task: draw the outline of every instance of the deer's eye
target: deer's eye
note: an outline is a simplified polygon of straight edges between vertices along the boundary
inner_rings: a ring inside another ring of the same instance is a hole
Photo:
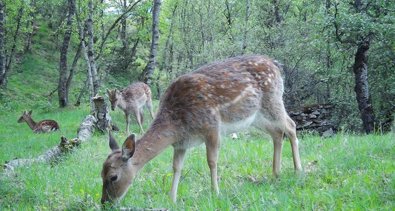
[[[113,182],[117,180],[118,176],[116,175],[112,176],[111,176],[110,180]]]

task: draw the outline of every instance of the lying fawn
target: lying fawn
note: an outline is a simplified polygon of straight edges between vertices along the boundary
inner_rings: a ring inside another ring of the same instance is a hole
[[[125,115],[126,121],[126,131],[129,135],[129,117],[132,112],[135,116],[140,128],[140,132],[143,133],[144,131],[142,126],[143,120],[143,106],[145,105],[148,109],[153,120],[154,117],[152,107],[151,91],[148,85],[142,82],[138,82],[130,85],[124,89],[120,91],[116,89],[112,90],[107,90],[108,95],[111,105],[111,109],[114,111],[117,106],[122,110],[123,110]]]
[[[59,130],[59,126],[57,122],[53,120],[44,120],[40,121],[37,123],[31,118],[32,110],[28,111],[24,111],[20,118],[18,119],[18,123],[21,123],[26,122],[33,131],[35,133],[44,133]]]
[[[110,135],[110,147],[112,151],[104,163],[101,174],[103,182],[102,196],[101,203],[113,202],[122,198],[128,189],[139,170],[148,162],[170,145],[174,147],[173,168],[174,172],[172,186],[170,193],[171,199],[175,202],[184,159],[187,149],[202,143],[206,145],[207,160],[211,175],[211,187],[218,195],[219,191],[217,180],[217,160],[221,134],[238,131],[251,125],[268,132],[272,138],[274,146],[273,165],[273,174],[278,177],[281,166],[281,155],[283,138],[284,134],[290,138],[293,155],[294,168],[298,172],[302,170],[296,133],[296,125],[286,112],[283,102],[283,82],[279,68],[273,60],[263,56],[241,56],[204,66],[191,73],[181,76],[172,83],[166,91],[161,100],[159,110],[157,115],[147,132],[137,142],[133,134],[128,137],[120,148]]]

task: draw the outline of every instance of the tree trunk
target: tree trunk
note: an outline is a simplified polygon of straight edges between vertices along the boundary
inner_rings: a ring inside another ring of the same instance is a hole
[[[22,17],[24,8],[21,6],[18,11],[18,14],[16,20],[17,24],[15,32],[13,38],[13,44],[11,48],[11,51],[8,57],[5,58],[5,69],[4,74],[1,75],[3,76],[0,76],[1,85],[5,87],[7,84],[7,75],[8,73],[11,69],[13,56],[14,56],[16,49],[17,38],[19,37],[19,33],[21,22]]]
[[[68,14],[65,33],[62,46],[60,52],[59,73],[58,94],[59,102],[59,106],[62,107],[66,107],[68,104],[68,97],[67,84],[68,78],[67,74],[68,70],[67,65],[67,54],[71,37],[72,31],[72,19],[75,12],[75,4],[74,0],[68,0]]]
[[[93,91],[92,96],[95,96],[98,92],[99,86],[99,82],[97,76],[97,70],[95,62],[94,51],[94,42],[93,23],[93,0],[90,0],[88,4],[89,11],[89,15],[86,24],[87,24],[88,44],[87,52],[91,70],[91,74],[93,86]]]
[[[157,49],[159,38],[159,25],[158,27],[159,21],[159,16],[160,10],[161,0],[154,0],[153,10],[152,14],[153,18],[152,27],[152,40],[151,44],[149,61],[144,71],[143,72],[143,81],[150,86],[152,77],[156,64],[156,59]]]
[[[363,124],[364,131],[368,134],[374,131],[374,124],[375,118],[370,96],[369,94],[368,77],[367,60],[368,62],[367,53],[370,45],[369,40],[367,40],[360,44],[359,45],[357,51],[355,55],[355,61],[353,67],[353,71],[355,75],[355,89],[356,97],[358,104],[358,106]]]
[[[35,0],[32,0],[30,3],[30,7],[32,8],[29,15],[30,20],[27,25],[27,29],[28,28],[30,23],[30,30],[27,34],[26,42],[25,45],[24,52],[30,52],[31,50],[31,46],[33,37],[36,32],[37,27],[35,18],[36,14],[36,12],[32,12],[36,10],[36,4]]]
[[[82,45],[83,40],[82,42],[81,40],[75,55],[73,61],[72,65],[69,71],[69,75],[67,79],[66,85],[67,95],[67,97],[70,89],[71,84],[74,74],[78,61],[81,55]]]
[[[247,46],[247,39],[248,27],[250,12],[250,0],[246,0],[246,8],[245,13],[246,11],[245,18],[245,24],[244,28],[243,37],[242,49],[241,53],[244,54],[246,50]]]
[[[274,12],[275,20],[276,23],[279,24],[283,21],[283,19],[280,12],[280,5],[279,0],[273,0],[274,11],[272,12]]]
[[[3,1],[0,1],[0,86],[5,86],[6,84],[6,78],[5,59],[5,48],[4,43],[5,45],[4,38],[5,40],[4,31],[4,5]]]
[[[104,97],[100,96],[95,96],[93,99],[94,104],[95,108],[94,111],[94,115],[97,121],[96,123],[96,127],[100,132],[104,133],[110,128],[111,124],[111,118],[109,114],[108,108],[105,100]]]
[[[123,47],[123,51],[125,52],[127,50],[128,44],[126,36],[127,25],[126,16],[123,16],[121,22],[120,37]],[[126,12],[127,10],[127,0],[123,0],[122,4],[123,8],[123,12]]]

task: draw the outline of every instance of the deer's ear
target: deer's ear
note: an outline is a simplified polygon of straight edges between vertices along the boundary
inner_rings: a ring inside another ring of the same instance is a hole
[[[112,135],[111,131],[109,131],[109,146],[112,151],[114,151],[119,149],[119,147],[116,141]]]
[[[28,113],[30,116],[32,114],[32,110],[31,109]]]
[[[125,141],[122,146],[122,157],[123,161],[126,161],[130,159],[133,155],[135,151],[135,135],[133,134],[131,134]]]
[[[106,89],[108,95],[110,95],[110,90],[108,89]]]

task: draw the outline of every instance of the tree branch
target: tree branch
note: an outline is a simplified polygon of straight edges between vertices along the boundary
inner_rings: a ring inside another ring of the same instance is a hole
[[[123,19],[125,15],[131,11],[138,3],[142,1],[143,0],[138,0],[130,6],[127,10],[116,19],[112,25],[108,30],[104,38],[101,43],[99,50],[99,52],[95,59],[96,60],[98,60],[100,57],[101,56],[104,44],[106,41],[108,37],[111,32],[119,22]]]

